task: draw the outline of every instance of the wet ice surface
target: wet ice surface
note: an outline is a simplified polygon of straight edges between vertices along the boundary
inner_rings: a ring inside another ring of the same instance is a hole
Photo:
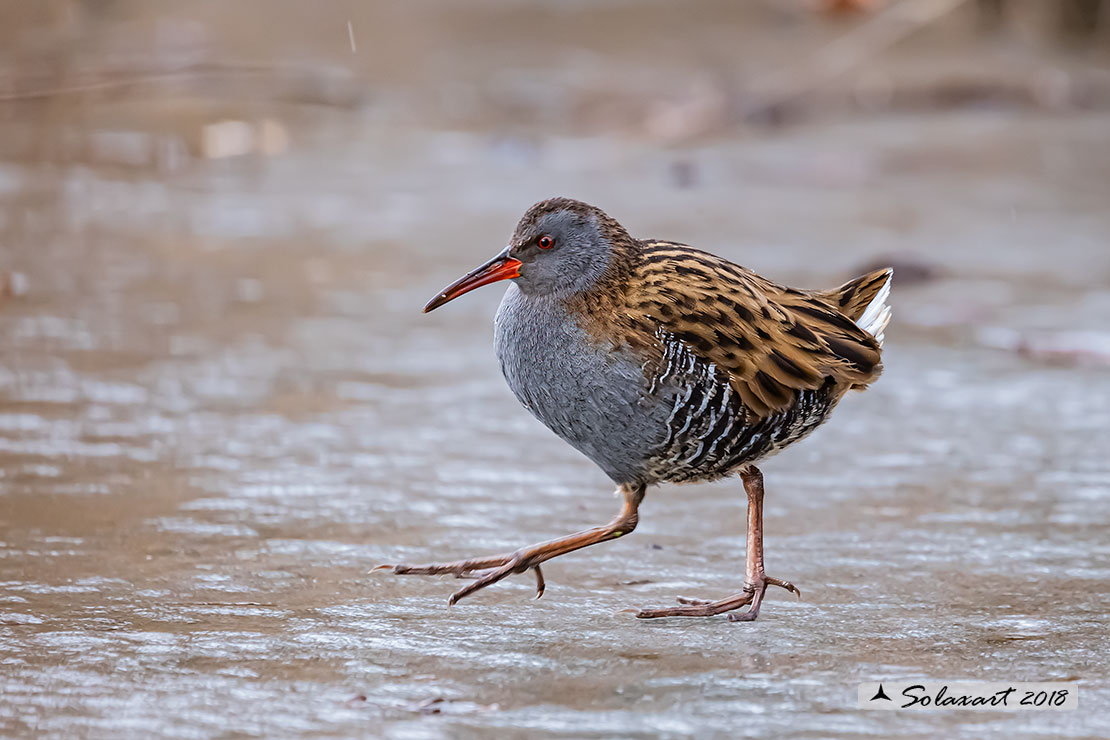
[[[510,154],[483,136],[339,130],[338,142],[277,160],[247,175],[207,164],[165,182],[82,167],[47,175],[9,163],[0,172],[12,228],[36,249],[7,250],[8,267],[26,276],[27,294],[0,303],[0,727],[5,735],[204,738],[216,736],[623,737],[1103,737],[1110,710],[1105,615],[1110,608],[1110,370],[1105,357],[1042,356],[982,339],[1003,332],[1104,332],[1110,311],[1106,118],[1093,115],[1017,123],[987,113],[801,129],[697,147],[681,155],[698,169],[698,187],[675,190],[667,174],[677,155],[618,140],[556,140],[528,155]],[[885,375],[869,393],[847,399],[824,430],[765,465],[768,572],[799,584],[805,600],[772,591],[757,623],[732,625],[723,619],[638,621],[621,609],[670,603],[676,594],[722,597],[742,584],[744,499],[738,482],[650,490],[635,535],[551,562],[546,597],[533,602],[531,578],[513,578],[446,609],[458,581],[366,573],[375,563],[450,559],[514,548],[606,521],[618,507],[605,477],[521,410],[499,378],[489,328],[500,290],[491,287],[425,317],[418,310],[442,285],[495,252],[527,204],[557,192],[596,201],[640,235],[685,239],[795,285],[832,286],[878,254],[914,253],[943,272],[935,283],[895,287]],[[1066,714],[863,713],[854,709],[857,682],[909,678],[1080,681],[1080,710]]]

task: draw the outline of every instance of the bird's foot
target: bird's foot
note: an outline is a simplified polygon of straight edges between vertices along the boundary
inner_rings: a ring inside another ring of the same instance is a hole
[[[522,573],[529,569],[534,571],[536,578],[536,599],[541,597],[545,590],[545,581],[539,563],[529,564],[519,551],[517,553],[498,555],[451,562],[433,563],[419,565],[395,564],[385,564],[377,566],[370,571],[389,570],[398,575],[453,575],[457,578],[473,578],[473,582],[455,592],[449,599],[449,605],[453,605],[462,598],[500,580],[513,573]]]
[[[742,592],[716,601],[697,599],[679,596],[676,600],[683,606],[654,609],[641,609],[636,612],[637,618],[646,619],[669,617],[688,617],[711,616],[733,611],[750,604],[749,608],[744,612],[729,615],[729,621],[752,621],[756,619],[767,587],[772,585],[780,587],[794,593],[800,598],[802,593],[790,582],[763,575],[754,582],[747,584]]]
[[[628,484],[620,487],[624,500],[621,512],[606,525],[585,530],[566,536],[522,548],[512,553],[452,562],[421,565],[381,565],[372,570],[388,569],[398,574],[437,575],[450,574],[459,577],[474,577],[473,581],[453,594],[448,601],[449,605],[510,575],[533,571],[536,578],[536,599],[541,598],[545,589],[545,581],[540,565],[548,560],[604,541],[618,538],[633,531],[637,522],[637,508],[643,497],[646,486]]]

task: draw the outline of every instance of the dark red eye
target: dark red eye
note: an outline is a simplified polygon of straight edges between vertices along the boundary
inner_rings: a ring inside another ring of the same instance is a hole
[[[541,249],[549,249],[554,246],[554,241],[552,237],[546,236],[547,235],[540,237],[537,243]]]

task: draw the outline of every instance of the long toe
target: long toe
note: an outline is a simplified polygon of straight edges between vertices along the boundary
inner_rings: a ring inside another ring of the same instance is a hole
[[[416,565],[401,564],[387,565],[380,565],[369,571],[389,570],[398,575],[452,575],[463,578],[473,577],[482,578],[494,569],[501,567],[511,559],[511,554],[498,555],[450,562],[439,562]]]
[[[488,572],[452,594],[448,601],[448,605],[452,606],[463,598],[473,593],[497,582],[511,574],[516,570],[517,564],[516,560],[511,560],[500,567]],[[538,578],[537,591],[542,594],[542,573]]]
[[[708,601],[691,599],[683,601],[683,597],[678,597],[683,606],[652,609],[642,609],[637,612],[636,617],[642,619],[648,619],[670,617],[697,617],[712,616],[737,609],[751,602],[754,595],[746,591],[717,601]]]
[[[766,585],[773,585],[784,589],[795,594],[800,600],[802,597],[802,593],[795,585],[788,581],[783,580],[767,576],[764,578]]]
[[[800,590],[788,581],[765,576],[752,585],[748,585],[742,592],[717,601],[710,601],[702,599],[680,596],[675,599],[682,606],[639,610],[635,615],[641,619],[648,619],[668,617],[694,617],[711,616],[734,611],[745,606],[750,606],[746,611],[729,615],[729,621],[753,621],[757,618],[767,587],[773,585],[794,593],[800,598],[801,594]]]

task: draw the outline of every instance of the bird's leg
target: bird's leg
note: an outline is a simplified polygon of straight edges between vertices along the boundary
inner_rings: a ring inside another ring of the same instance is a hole
[[[621,485],[618,491],[623,495],[623,505],[619,514],[606,525],[581,531],[571,535],[526,547],[510,553],[458,561],[420,565],[381,565],[373,570],[390,569],[397,574],[435,575],[448,574],[467,576],[477,571],[487,571],[476,575],[477,579],[454,593],[448,601],[452,605],[461,599],[514,573],[523,573],[530,569],[534,570],[537,578],[537,598],[543,595],[545,586],[540,564],[555,557],[601,542],[617,538],[633,531],[638,521],[638,507],[643,498],[646,486],[639,484]]]
[[[745,585],[742,592],[717,601],[709,601],[679,597],[680,607],[638,610],[636,617],[642,618],[711,616],[735,610],[750,603],[748,610],[729,616],[730,621],[751,621],[757,618],[766,589],[770,585],[779,586],[800,596],[800,591],[790,582],[766,576],[764,570],[763,547],[763,478],[761,472],[753,466],[741,473],[748,500],[748,514],[746,552],[746,572]]]
[[[752,621],[757,618],[762,601],[768,586],[773,585],[783,588],[801,597],[801,591],[788,581],[766,576],[764,569],[763,534],[763,503],[764,493],[763,474],[752,465],[741,476],[748,499],[748,531],[746,547],[746,574],[744,592],[752,594],[751,606],[743,613],[730,615],[730,621]]]

